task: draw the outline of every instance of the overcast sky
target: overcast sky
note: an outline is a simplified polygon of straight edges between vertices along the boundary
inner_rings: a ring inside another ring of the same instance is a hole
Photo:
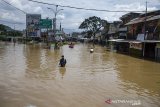
[[[49,3],[53,3],[59,5],[67,5],[77,7],[87,8],[91,8],[109,10],[117,11],[122,10],[135,11],[144,11],[145,9],[145,4],[146,0],[35,0],[38,1]],[[64,9],[64,10],[59,12],[57,16],[58,21],[57,22],[57,28],[59,25],[61,21],[62,25],[62,29],[64,27],[65,31],[72,31],[77,30],[80,24],[84,19],[89,17],[92,16],[97,16],[110,22],[113,21],[119,20],[120,19],[118,18],[127,13],[123,12],[103,12],[93,11],[79,10],[67,8],[58,7],[58,9]],[[1,23],[5,24],[13,28],[14,28],[14,24],[10,24],[7,22],[2,22],[1,20],[3,20],[11,22],[19,22],[24,24],[17,24],[16,23],[15,28],[20,30],[25,29],[26,15],[20,11],[12,7],[1,0],[0,1],[0,24]],[[28,13],[35,14],[41,14],[43,19],[47,17],[52,18],[54,17],[54,13],[46,8],[49,7],[55,9],[55,6],[36,3],[26,0],[4,0],[6,1],[20,9]],[[148,10],[156,10],[160,9],[160,0],[148,0]]]

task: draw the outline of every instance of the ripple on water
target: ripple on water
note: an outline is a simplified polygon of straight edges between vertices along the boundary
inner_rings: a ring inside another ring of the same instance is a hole
[[[96,46],[93,54],[89,53],[90,46],[86,44],[83,45],[81,44],[76,45],[74,49],[70,49],[67,45],[63,47],[59,50],[50,50],[44,49],[37,45],[22,45],[16,44],[16,46],[11,46],[14,44],[7,44],[7,46],[3,46],[3,49],[0,49],[0,106],[5,107],[19,106],[24,107],[66,107],[99,107],[108,106],[104,103],[108,98],[117,99],[117,100],[121,98],[125,99],[132,99],[136,98],[141,100],[143,103],[142,107],[154,107],[159,106],[160,94],[159,92],[160,88],[158,85],[160,80],[159,75],[160,64],[156,64],[148,61],[142,61],[138,59],[127,56],[114,53],[106,52],[103,47]],[[67,64],[65,69],[58,67],[58,63],[60,58],[63,53],[67,60]],[[115,105],[114,106],[126,107],[129,105]]]

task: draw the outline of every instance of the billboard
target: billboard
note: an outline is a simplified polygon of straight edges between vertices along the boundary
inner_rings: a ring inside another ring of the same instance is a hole
[[[41,31],[39,25],[40,20],[41,18],[41,14],[26,14],[26,22],[27,36],[30,37],[40,37],[40,33]]]
[[[39,24],[40,28],[46,29],[51,28],[52,28],[52,20],[50,19],[41,19]]]

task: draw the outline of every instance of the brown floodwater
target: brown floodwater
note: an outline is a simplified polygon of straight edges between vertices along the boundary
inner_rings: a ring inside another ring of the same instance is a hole
[[[106,51],[106,48],[99,46],[95,46],[94,53],[88,53],[91,45],[87,44],[76,44],[74,48],[72,49],[65,45],[58,50],[54,50],[53,47],[49,50],[48,49],[44,49],[42,45],[35,45],[15,44],[15,46],[11,43],[6,43],[0,42],[0,107],[131,107],[160,107],[160,63],[144,60],[124,55]],[[65,68],[58,67],[59,60],[63,54],[67,60],[67,63]],[[129,102],[121,102],[125,100],[131,101]]]

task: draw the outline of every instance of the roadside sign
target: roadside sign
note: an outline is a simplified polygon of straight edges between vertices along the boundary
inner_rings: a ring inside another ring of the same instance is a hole
[[[40,33],[41,32],[39,26],[39,22],[41,18],[41,14],[26,14],[26,26],[27,36],[30,37],[40,37],[41,36]]]
[[[39,27],[43,29],[44,27],[44,29],[51,28],[52,28],[52,20],[50,19],[40,19],[39,26]]]

